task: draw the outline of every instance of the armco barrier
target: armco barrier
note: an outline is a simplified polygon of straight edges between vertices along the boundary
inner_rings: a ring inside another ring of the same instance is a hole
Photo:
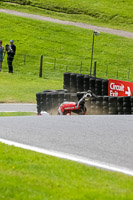
[[[86,91],[90,89],[93,92],[97,95],[95,99],[93,96],[90,100],[91,101],[86,102],[87,112],[88,115],[94,115],[92,114],[99,115],[112,115],[133,114],[133,96],[131,97],[116,97],[108,96],[108,80],[99,78],[93,77],[86,75],[71,73],[64,73],[64,89],[62,90],[46,90],[40,93],[36,93],[37,107],[37,111],[39,115],[42,111],[50,112],[49,113],[53,114],[57,114],[59,105],[65,101],[72,101],[77,102],[81,97],[81,95],[77,94],[77,92]]]

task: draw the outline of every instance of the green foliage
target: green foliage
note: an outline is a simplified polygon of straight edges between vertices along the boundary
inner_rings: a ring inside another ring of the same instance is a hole
[[[118,27],[121,29],[126,29],[130,31],[133,31],[133,1],[131,0],[102,0],[98,1],[94,0],[87,1],[89,0],[66,0],[68,1],[62,0],[11,0],[2,0],[2,2],[7,2],[16,3],[22,5],[29,5],[32,7],[38,8],[44,10],[39,12],[41,12],[46,14],[52,15],[56,17],[61,17],[72,20],[73,21],[82,21],[87,23],[98,24],[104,26]]]
[[[104,171],[93,167],[84,166],[84,165],[61,159],[25,150],[2,144],[0,144],[0,195],[1,200],[21,200],[19,199],[28,200],[43,200],[41,199],[50,200],[86,200],[90,199],[105,200],[128,200],[133,200],[133,178],[122,174],[108,171]]]

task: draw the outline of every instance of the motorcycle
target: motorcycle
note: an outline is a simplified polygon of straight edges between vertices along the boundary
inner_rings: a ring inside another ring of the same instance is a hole
[[[92,97],[96,97],[90,90],[86,92],[77,93],[77,95],[79,99],[80,100],[76,103],[77,102],[63,102],[59,107],[58,111],[58,115],[71,115],[72,112],[77,114],[80,115],[85,115],[87,111],[87,108],[85,106],[85,102],[91,98]]]

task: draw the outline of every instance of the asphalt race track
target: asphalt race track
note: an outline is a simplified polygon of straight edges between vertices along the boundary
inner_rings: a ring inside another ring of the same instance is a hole
[[[133,115],[127,116],[126,115],[120,116],[58,116],[54,116],[44,115],[42,116],[18,117],[0,117],[0,138],[37,147],[56,151],[75,155],[98,161],[133,170]]]

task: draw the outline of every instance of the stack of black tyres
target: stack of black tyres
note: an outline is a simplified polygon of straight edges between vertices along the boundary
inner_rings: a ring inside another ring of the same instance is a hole
[[[108,114],[112,115],[117,114],[118,114],[117,107],[117,97],[111,96],[108,98],[108,104],[109,110]]]
[[[86,75],[84,75],[84,80],[83,85],[84,91],[88,91],[89,89],[89,84],[90,76]]]
[[[86,101],[85,106],[87,109],[86,115],[90,115],[91,113],[91,108],[90,110],[91,106],[91,101]]]
[[[47,92],[43,91],[41,94],[41,111],[46,111],[46,96]]]
[[[71,73],[64,73],[64,89],[66,89],[69,93],[70,91],[70,77]]]
[[[41,93],[36,93],[36,97],[37,105],[37,110],[38,116],[41,112]]]
[[[57,109],[58,107],[58,92],[55,92],[51,94],[52,104],[51,108],[53,109]]]
[[[132,98],[129,97],[123,97],[123,112],[125,115],[128,114],[126,115],[131,114],[131,103],[130,99]]]
[[[80,74],[78,74],[77,77],[77,92],[82,92],[84,89],[84,75]]]
[[[123,109],[123,97],[117,97],[117,107],[118,115],[123,115],[124,114]]]
[[[103,96],[102,107],[103,111],[102,109],[103,113],[103,115],[107,115],[109,111],[108,101],[109,97],[107,96]]]
[[[90,78],[89,83],[89,90],[91,90],[94,94],[95,92],[95,82],[96,78],[94,77],[92,78]]]
[[[89,114],[91,115],[95,115],[96,113],[96,98],[95,97],[91,97],[90,105],[90,109]]]
[[[98,95],[102,96],[102,79],[96,79],[95,82],[95,94]]]
[[[46,108],[46,103],[47,93],[56,91],[54,90],[46,90],[42,92],[41,95],[41,111],[46,111],[47,107]]]
[[[64,93],[64,100],[65,102],[70,101],[71,101],[71,93]]]
[[[131,106],[131,113],[133,116],[133,95],[131,98],[130,96]]]
[[[103,111],[102,106],[103,97],[101,96],[97,96],[96,99],[96,106],[95,110],[96,108],[95,114],[100,115],[103,113],[102,109]]]
[[[78,100],[77,93],[72,93],[71,96],[71,101],[74,102],[78,102]]]
[[[58,106],[60,106],[64,101],[64,94],[66,93],[62,92],[59,92],[58,95]]]
[[[104,80],[102,80],[102,96],[104,96],[108,95],[108,80],[106,79]]]
[[[44,111],[50,112],[50,111],[52,107],[52,96],[53,92],[47,92],[46,95],[46,110]]]
[[[70,93],[76,93],[77,91],[77,74],[73,73],[71,73],[70,76]]]
[[[41,111],[46,111],[47,109],[46,103],[47,93],[52,93],[56,91],[54,90],[46,90],[42,92],[41,95]]]

